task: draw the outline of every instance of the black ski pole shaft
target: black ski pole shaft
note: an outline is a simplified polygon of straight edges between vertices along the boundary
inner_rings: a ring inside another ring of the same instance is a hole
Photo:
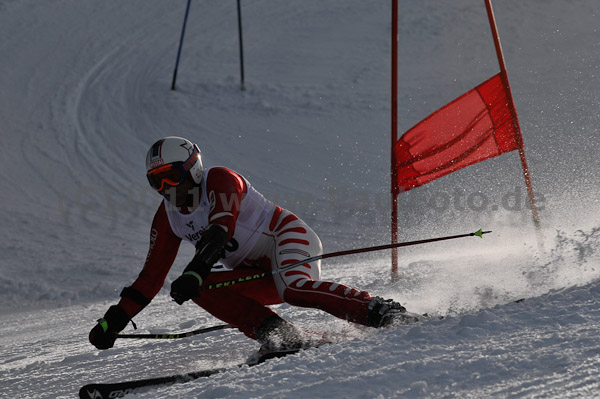
[[[188,337],[205,333],[230,328],[234,328],[228,324],[223,324],[199,329],[187,332],[179,333],[171,333],[149,334],[118,334],[116,338],[135,339],[176,339]]]
[[[476,232],[428,239],[427,239],[376,246],[328,253],[308,258],[304,260],[282,267],[272,272],[266,272],[262,271],[257,274],[235,280],[225,281],[214,284],[199,287],[203,291],[227,287],[233,285],[265,278],[300,265],[323,259],[352,254],[362,253],[401,247],[423,244],[466,237],[476,236],[482,238],[483,234],[491,233],[491,231],[483,231],[481,229]]]
[[[242,19],[240,0],[237,0],[238,25],[239,48],[240,64],[240,70],[241,90],[244,91],[245,89],[244,63],[243,44]]]
[[[184,38],[188,18],[191,1],[192,0],[188,0],[187,2],[185,14],[180,39],[176,61],[175,67],[172,80],[171,90],[176,90],[176,83],[178,68],[180,60]]]
[[[442,237],[405,242],[388,244],[384,245],[362,248],[341,251],[323,254],[316,256],[279,268],[276,273],[290,269],[297,266],[318,260],[341,256],[382,250],[403,247],[422,244],[448,240],[466,237],[476,236],[481,238],[483,234],[491,233],[491,231],[483,231],[481,229],[476,232]]]

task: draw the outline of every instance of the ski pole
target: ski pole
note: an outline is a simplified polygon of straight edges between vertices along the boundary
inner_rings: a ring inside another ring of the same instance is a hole
[[[221,288],[245,282],[252,281],[270,276],[303,264],[309,263],[318,260],[347,255],[361,253],[376,251],[394,248],[410,246],[441,241],[474,236],[483,238],[483,234],[487,234],[493,232],[480,229],[478,231],[471,233],[440,237],[406,242],[396,243],[370,247],[333,252],[315,256],[282,267],[272,272],[261,272],[244,278],[216,283],[205,286],[201,286],[199,290],[203,291]]]
[[[188,337],[205,333],[230,328],[234,328],[228,324],[223,324],[199,329],[187,332],[181,333],[173,333],[151,334],[117,334],[117,338],[136,339],[176,339]]]
[[[318,260],[341,256],[389,249],[415,245],[460,238],[474,236],[482,238],[483,234],[491,233],[491,231],[483,231],[480,228],[477,232],[441,237],[405,242],[388,244],[384,245],[363,248],[347,250],[323,254],[316,256],[279,268],[274,274],[290,269],[297,266]]]

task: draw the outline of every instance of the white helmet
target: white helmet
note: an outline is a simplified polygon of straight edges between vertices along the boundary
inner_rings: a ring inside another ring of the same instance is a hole
[[[173,164],[181,168],[185,172],[189,172],[193,180],[196,184],[200,184],[203,177],[203,168],[200,150],[197,145],[184,138],[174,136],[170,136],[162,139],[153,144],[149,150],[146,157],[146,166],[147,172],[165,165]],[[157,189],[150,178],[150,174],[148,174],[151,185]],[[183,178],[188,174],[184,174]]]

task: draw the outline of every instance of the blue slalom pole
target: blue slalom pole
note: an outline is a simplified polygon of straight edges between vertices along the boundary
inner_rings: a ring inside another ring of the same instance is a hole
[[[179,63],[181,55],[183,42],[185,33],[186,26],[190,8],[191,0],[188,0],[187,3],[181,35],[179,45],[176,61],[175,67],[173,75],[171,90],[176,90],[176,81]]]

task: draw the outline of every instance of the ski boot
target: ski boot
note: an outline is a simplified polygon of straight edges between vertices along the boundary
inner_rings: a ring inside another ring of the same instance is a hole
[[[396,302],[391,299],[384,299],[380,297],[376,297],[371,300],[368,307],[369,311],[368,316],[368,326],[377,328],[389,326],[393,324],[407,325],[416,323],[427,319],[426,317],[413,313],[407,312],[405,308],[399,303]]]
[[[308,336],[291,323],[274,314],[266,319],[257,330],[256,337],[261,346],[257,353],[253,354],[246,362],[248,364],[256,364],[261,363],[270,358],[281,357],[290,354],[296,353],[303,349],[315,346]]]

